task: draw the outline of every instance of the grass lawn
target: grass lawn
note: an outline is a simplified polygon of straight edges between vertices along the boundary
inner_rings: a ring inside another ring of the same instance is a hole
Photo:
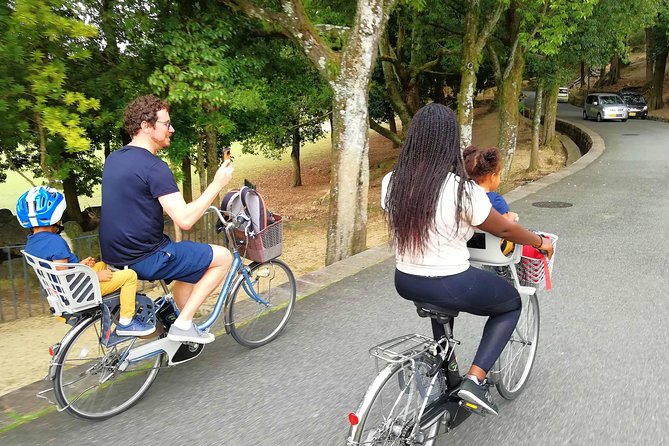
[[[261,175],[271,175],[272,171],[279,168],[291,168],[290,152],[286,151],[280,160],[268,159],[261,155],[241,154],[241,145],[234,143],[232,151],[234,160],[235,172],[229,188],[234,188],[242,186],[245,177],[254,183]],[[0,208],[6,208],[14,212],[17,198],[31,187],[30,183],[16,172],[8,171],[6,182],[0,183]],[[313,144],[304,144],[301,150],[301,162],[307,162],[328,156],[330,148],[330,140],[327,136]],[[94,188],[92,197],[80,196],[79,198],[81,209],[100,205],[100,185]],[[199,195],[199,178],[193,168],[194,195]],[[36,185],[42,184],[43,178],[35,179],[27,172],[26,177],[32,178]]]

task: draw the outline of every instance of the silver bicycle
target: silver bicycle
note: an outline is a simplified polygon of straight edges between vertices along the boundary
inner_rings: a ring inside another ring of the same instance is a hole
[[[156,325],[156,332],[144,337],[129,337],[116,335],[116,326],[120,306],[118,293],[101,297],[99,283],[93,270],[81,264],[57,264],[23,253],[27,261],[37,274],[54,314],[64,317],[72,327],[61,341],[52,346],[48,377],[53,382],[53,388],[39,393],[41,397],[53,390],[59,409],[79,418],[90,420],[102,420],[123,412],[136,403],[148,390],[162,367],[176,365],[196,358],[204,350],[204,344],[171,341],[166,335],[179,312],[165,283],[160,281],[165,293],[155,301],[138,293],[136,297],[136,315]],[[296,282],[291,269],[281,260],[273,258],[260,262],[244,263],[238,249],[249,242],[238,237],[245,222],[240,217],[210,207],[226,234],[233,257],[232,265],[226,276],[211,314],[197,327],[207,331],[221,314],[225,314],[225,330],[240,344],[250,348],[262,346],[274,340],[286,326],[295,306],[296,298]]]
[[[459,312],[433,305],[416,302],[418,316],[431,318],[433,338],[417,334],[410,334],[391,339],[373,347],[369,351],[380,371],[366,392],[356,411],[349,413],[350,428],[347,439],[348,446],[371,445],[433,445],[438,435],[456,427],[473,413],[485,415],[484,409],[459,398],[456,394],[462,379],[454,350],[460,342],[453,337],[453,323]],[[500,252],[500,238],[480,232],[480,243],[469,248],[473,266],[489,270],[509,281],[518,289],[522,302],[521,315],[511,338],[488,376],[503,398],[511,401],[519,396],[527,383],[536,357],[540,327],[539,306],[535,287],[521,280],[518,273],[521,267],[521,247],[517,245],[509,258]],[[555,245],[557,237],[551,236]]]

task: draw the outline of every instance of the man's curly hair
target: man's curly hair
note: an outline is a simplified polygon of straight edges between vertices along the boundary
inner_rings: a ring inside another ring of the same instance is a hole
[[[169,104],[165,101],[153,95],[145,95],[137,98],[126,107],[124,114],[124,125],[125,129],[132,138],[140,131],[142,121],[145,121],[154,126],[157,120],[157,112],[164,109],[169,111]]]

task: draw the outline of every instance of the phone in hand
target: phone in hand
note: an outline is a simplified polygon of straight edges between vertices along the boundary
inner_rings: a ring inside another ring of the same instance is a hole
[[[223,149],[223,158],[224,162],[230,160],[231,160],[231,148],[229,147]]]

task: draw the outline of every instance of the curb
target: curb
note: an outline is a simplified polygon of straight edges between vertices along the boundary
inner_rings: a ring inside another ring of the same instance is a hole
[[[657,116],[647,115],[647,119],[650,120],[654,121],[661,122],[669,123],[669,118],[661,117]]]
[[[560,120],[579,129],[589,136],[592,142],[591,146],[587,153],[582,156],[572,164],[558,171],[545,176],[533,182],[521,186],[505,194],[504,197],[509,203],[523,199],[530,195],[571,175],[583,169],[596,160],[605,151],[605,145],[603,140],[600,135],[588,128],[574,121],[563,119]]]
[[[389,243],[385,243],[320,269],[296,278],[297,286],[297,301],[306,298],[325,288],[357,273],[393,257]],[[35,394],[50,387],[50,381],[41,380],[9,393],[0,396],[0,435],[20,425],[36,419],[44,414],[56,410],[55,406],[42,399],[36,397]],[[562,120],[582,130],[591,138],[592,145],[589,151],[569,166],[533,182],[523,185],[504,195],[505,199],[510,203],[524,198],[581,170],[597,159],[605,150],[604,140],[596,133],[571,120]]]

